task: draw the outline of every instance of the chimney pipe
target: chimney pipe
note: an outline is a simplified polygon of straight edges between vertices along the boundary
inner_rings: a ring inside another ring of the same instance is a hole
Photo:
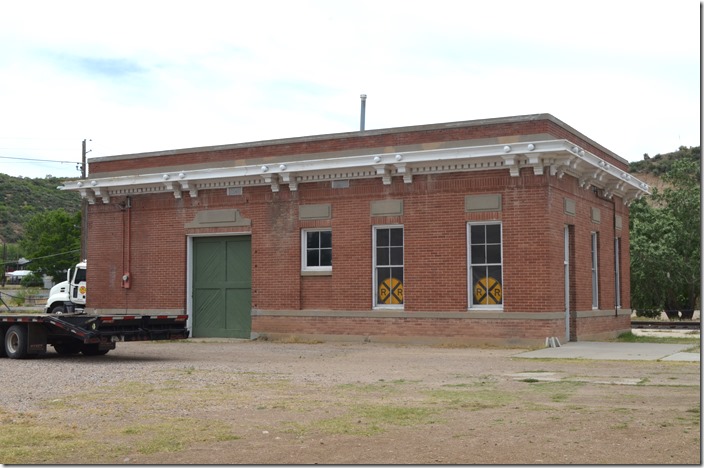
[[[366,94],[361,94],[360,99],[361,97],[361,106],[360,127],[360,131],[364,131],[365,129],[365,118],[366,102],[366,98],[367,98]]]

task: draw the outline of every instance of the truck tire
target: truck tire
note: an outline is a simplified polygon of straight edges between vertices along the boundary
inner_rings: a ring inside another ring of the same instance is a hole
[[[53,304],[51,308],[49,313],[54,314],[62,314],[65,312],[65,308],[63,304]]]
[[[84,344],[81,349],[82,354],[86,356],[101,356],[107,354],[109,351],[109,349],[105,349],[101,350],[98,344]]]
[[[12,325],[7,331],[5,335],[4,344],[5,351],[8,357],[14,359],[22,359],[28,356],[27,347],[28,349],[28,331],[26,327],[22,325]]]

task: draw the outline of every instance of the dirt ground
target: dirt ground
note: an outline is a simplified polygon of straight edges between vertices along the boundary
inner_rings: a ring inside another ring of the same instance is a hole
[[[368,343],[285,343],[254,341],[193,340],[174,343],[121,343],[116,350],[103,357],[64,357],[53,354],[25,361],[0,359],[0,377],[23,382],[22,386],[3,385],[0,389],[0,428],[25,427],[24,439],[32,428],[43,434],[34,444],[0,453],[0,463],[225,464],[701,464],[699,363],[636,361],[546,360],[516,358],[524,350],[432,347]]]

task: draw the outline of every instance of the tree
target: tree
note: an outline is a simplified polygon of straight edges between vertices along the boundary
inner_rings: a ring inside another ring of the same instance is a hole
[[[700,165],[691,159],[679,159],[674,161],[663,178],[667,185],[663,190],[654,189],[649,202],[641,199],[631,206],[631,283],[632,307],[638,310],[692,310],[696,308],[700,297],[701,273],[701,229],[700,222],[701,172]]]
[[[28,259],[32,260],[28,266],[32,271],[40,276],[44,274],[52,277],[58,282],[66,270],[76,264],[80,258],[81,212],[71,214],[61,209],[39,213],[33,216],[25,225],[24,235],[20,243]]]

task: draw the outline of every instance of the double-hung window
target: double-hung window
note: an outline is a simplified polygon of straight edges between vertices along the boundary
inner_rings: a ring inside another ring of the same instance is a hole
[[[599,288],[598,281],[599,283],[598,261],[598,233],[594,232],[591,235],[591,263],[592,285],[592,309],[599,309]]]
[[[374,298],[375,307],[402,308],[404,303],[404,232],[402,226],[376,226],[373,233],[374,253],[374,283],[375,287]]]
[[[311,229],[302,231],[302,271],[307,272],[332,272],[332,230]]]
[[[502,308],[503,303],[502,270],[502,232],[500,223],[469,223],[468,228],[469,284],[470,308]]]
[[[621,261],[620,257],[621,243],[621,239],[617,237],[614,244],[615,268],[615,305],[617,308],[621,308],[621,282],[620,265]]]

